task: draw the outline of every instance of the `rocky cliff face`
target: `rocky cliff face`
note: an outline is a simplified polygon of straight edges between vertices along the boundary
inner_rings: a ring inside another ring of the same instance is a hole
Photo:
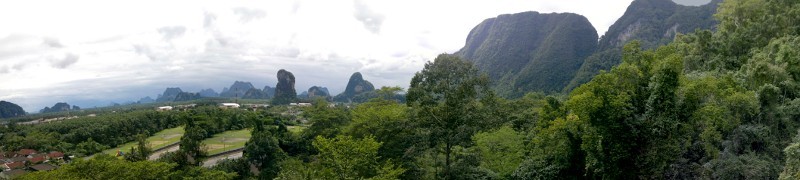
[[[163,94],[159,95],[159,97],[155,100],[158,102],[166,102],[173,101],[178,94],[182,92],[183,92],[180,88],[176,87],[172,88],[167,88],[164,92]]]
[[[297,93],[295,89],[295,79],[294,75],[290,72],[283,69],[278,71],[277,76],[278,82],[275,89],[275,95],[273,99],[273,104],[287,104],[297,99]]]
[[[570,91],[578,86],[587,82],[601,70],[610,70],[612,67],[621,63],[622,55],[622,47],[627,43],[633,40],[638,40],[643,48],[647,49],[657,47],[671,42],[678,33],[689,33],[699,29],[714,29],[717,23],[713,15],[716,11],[718,4],[722,0],[714,0],[706,5],[698,6],[687,6],[679,5],[670,0],[635,0],[627,9],[623,16],[616,21],[602,37],[599,41],[597,52],[586,59],[576,74],[567,87],[565,87],[564,92]]]
[[[352,98],[360,94],[367,92],[374,91],[375,89],[372,83],[366,80],[364,80],[362,74],[359,72],[355,72],[350,78],[344,92],[338,95],[334,99],[334,101],[344,102],[348,102],[352,101]]]
[[[543,14],[536,12],[524,12],[515,14],[507,14],[485,20],[472,29],[468,36],[464,47],[455,54],[474,63],[477,67],[488,74],[493,81],[495,89],[502,95],[514,97],[532,91],[540,91],[549,92],[560,91],[573,77],[585,58],[595,51],[597,44],[597,32],[588,20],[580,15],[569,13],[557,13]]]
[[[23,109],[23,108],[16,104],[10,102],[4,101],[0,101],[0,118],[10,118],[22,116],[26,115],[26,113]]]
[[[220,94],[220,97],[236,97],[240,98],[243,97],[246,92],[251,89],[256,88],[249,82],[239,81],[235,81],[228,90]]]

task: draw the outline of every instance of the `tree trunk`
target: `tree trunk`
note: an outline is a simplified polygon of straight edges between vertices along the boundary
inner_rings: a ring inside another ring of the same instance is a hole
[[[447,142],[446,144],[445,155],[446,155],[445,170],[444,168],[445,179],[451,179],[450,174],[450,158],[452,146],[450,142]]]

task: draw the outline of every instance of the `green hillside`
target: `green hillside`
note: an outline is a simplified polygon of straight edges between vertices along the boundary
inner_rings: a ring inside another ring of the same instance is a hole
[[[496,90],[501,94],[513,97],[518,97],[529,91],[536,91],[553,92],[560,91],[572,78],[575,72],[580,66],[585,58],[595,51],[597,38],[596,31],[585,17],[570,13],[559,13],[543,14],[536,12],[524,12],[515,14],[507,14],[485,20],[470,31],[464,47],[455,54],[463,58],[474,62],[477,67],[488,74],[495,83]]]

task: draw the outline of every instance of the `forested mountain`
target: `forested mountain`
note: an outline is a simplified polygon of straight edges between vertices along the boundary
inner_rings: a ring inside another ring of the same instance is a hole
[[[0,118],[9,118],[21,116],[25,115],[26,113],[23,109],[23,108],[16,104],[10,102],[4,101],[0,101]]]
[[[249,82],[239,81],[235,81],[227,90],[220,93],[220,97],[235,97],[239,98],[243,97],[246,93],[248,90],[256,88]]]
[[[718,4],[722,0],[715,0],[703,6],[685,6],[674,3],[672,0],[635,0],[629,6],[623,16],[616,21],[600,39],[597,51],[586,59],[569,84],[563,91],[568,92],[579,85],[589,81],[595,75],[601,70],[610,70],[611,67],[617,65],[621,62],[621,51],[624,44],[632,40],[638,40],[644,49],[649,49],[664,45],[672,41],[676,34],[683,34],[705,29],[713,29],[717,23],[713,16],[716,10]]]
[[[210,89],[204,89],[199,92],[198,93],[203,97],[219,97],[219,93],[218,93],[212,89],[208,88]]]
[[[46,107],[39,111],[41,113],[60,112],[74,110],[79,110],[81,109],[77,106],[71,106],[67,103],[63,102],[60,102],[55,104],[51,107]]]
[[[179,94],[183,92],[180,88],[176,87],[172,88],[169,88],[165,89],[164,93],[159,95],[158,96],[156,100],[158,102],[167,102],[175,100],[175,99],[177,96]]]
[[[622,52],[622,63],[575,89],[563,103],[553,103],[541,114],[557,116],[542,116],[533,131],[530,156],[515,172],[515,176],[525,179],[582,178],[618,179],[635,177],[641,179],[797,179],[800,171],[800,139],[797,134],[800,123],[800,31],[800,1],[760,0],[731,0],[723,2],[715,16],[720,22],[716,31],[701,31],[677,37],[674,43],[648,50],[637,41],[626,45]]]
[[[361,94],[376,90],[372,83],[364,79],[360,72],[354,72],[351,76],[346,86],[345,91],[340,94],[335,96],[332,100],[339,102],[352,102],[355,97]]]
[[[543,14],[536,12],[524,12],[515,14],[507,14],[485,20],[470,31],[464,47],[455,54],[463,58],[474,62],[477,67],[488,74],[495,83],[496,90],[501,94],[512,97],[518,97],[529,91],[535,91],[554,92],[559,91],[567,85],[583,62],[585,58],[595,51],[597,39],[597,32],[587,19],[580,15],[569,13],[559,13]]]

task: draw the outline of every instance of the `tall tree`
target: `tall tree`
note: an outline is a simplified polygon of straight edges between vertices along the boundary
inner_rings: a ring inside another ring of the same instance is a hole
[[[471,138],[482,126],[486,114],[482,112],[484,101],[492,101],[493,93],[488,87],[489,81],[487,76],[479,73],[478,69],[470,62],[465,61],[454,55],[441,54],[432,62],[426,63],[423,70],[416,73],[412,80],[407,96],[407,105],[411,107],[412,120],[427,137],[430,147],[442,147],[445,158],[443,177],[449,179],[453,178],[451,171],[451,165],[453,161],[453,148],[457,146],[466,146],[471,142]]]
[[[261,179],[274,179],[280,171],[278,163],[288,155],[279,147],[279,142],[273,134],[265,128],[262,122],[256,122],[251,138],[245,145],[244,154],[248,162],[256,166],[260,171],[259,175]]]
[[[149,156],[152,151],[147,145],[146,137],[145,134],[140,134],[138,135],[137,136],[137,146],[135,147],[131,147],[130,153],[126,154],[125,155],[125,159],[129,161],[142,161],[147,160]]]

